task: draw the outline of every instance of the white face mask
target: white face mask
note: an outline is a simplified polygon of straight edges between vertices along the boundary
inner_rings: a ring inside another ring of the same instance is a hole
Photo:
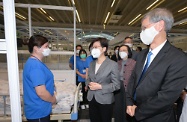
[[[133,45],[130,43],[124,43],[124,45],[126,45],[130,47],[131,49]]]
[[[76,50],[76,54],[79,54],[80,50]]]
[[[154,26],[151,27],[147,29],[141,31],[143,32],[140,33],[140,37],[143,43],[147,45],[150,45],[153,41],[155,37],[158,33],[158,32],[154,27]]]
[[[118,50],[115,50],[115,54],[118,54]]]
[[[119,52],[119,57],[120,55],[121,59],[123,59],[127,57],[127,53],[125,52]]]
[[[48,56],[49,55],[51,50],[48,48],[43,49],[43,53],[42,51],[43,56]]]
[[[101,54],[100,50],[98,49],[94,49],[96,48],[92,49],[91,54],[93,57],[94,58],[98,58]]]

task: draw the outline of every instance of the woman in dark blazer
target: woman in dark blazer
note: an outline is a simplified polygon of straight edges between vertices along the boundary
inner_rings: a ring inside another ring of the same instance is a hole
[[[115,99],[114,110],[114,114],[115,122],[129,122],[130,117],[128,117],[128,115],[126,119],[126,102],[125,92],[127,91],[127,87],[129,79],[136,63],[136,61],[132,59],[131,60],[132,54],[132,53],[128,45],[123,45],[119,47],[118,55],[119,59],[118,63],[118,67],[120,74],[120,84],[121,82],[120,90],[116,91],[115,94]]]
[[[111,122],[112,116],[113,104],[114,100],[114,96],[113,92],[119,89],[120,87],[119,72],[117,63],[111,60],[107,57],[105,55],[106,51],[107,53],[108,46],[108,42],[109,41],[104,38],[99,38],[95,40],[94,39],[92,51],[91,53],[94,58],[98,58],[96,60],[92,61],[88,70],[88,77],[86,82],[86,86],[88,86],[88,93],[87,98],[89,102],[89,113],[91,122]]]

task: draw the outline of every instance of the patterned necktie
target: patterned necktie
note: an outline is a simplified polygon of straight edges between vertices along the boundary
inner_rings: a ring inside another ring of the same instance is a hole
[[[138,82],[137,86],[138,86],[141,80],[143,75],[144,75],[148,68],[150,64],[152,52],[150,51],[147,55],[147,60],[145,65],[142,71],[142,73],[138,81]],[[134,100],[136,100],[136,90],[135,88],[134,96]],[[136,88],[137,88],[138,87],[136,87]]]

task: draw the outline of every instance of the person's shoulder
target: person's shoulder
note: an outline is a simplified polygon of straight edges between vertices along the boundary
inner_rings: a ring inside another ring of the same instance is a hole
[[[41,61],[38,60],[33,58],[29,58],[24,66],[25,67],[26,67],[33,70],[36,69],[41,69],[43,65],[42,65]]]
[[[92,65],[96,63],[96,60],[94,60],[90,62],[90,65]]]
[[[106,60],[109,65],[117,65],[117,62],[113,60],[112,60],[107,57]]]
[[[136,60],[137,62],[137,59],[141,57],[150,50],[148,49],[150,48],[146,48],[141,51],[136,53],[138,54]]]
[[[86,57],[86,60],[88,60],[92,59],[92,55],[90,55]]]
[[[71,61],[71,64],[74,59],[74,55],[72,55],[69,60],[70,63]]]
[[[171,47],[171,51],[170,49],[171,53],[172,53],[176,56],[183,57],[183,58],[187,58],[187,54],[181,50],[176,47],[172,45]]]
[[[41,63],[42,62],[37,59],[33,58],[29,58],[27,61],[27,63],[34,64],[32,65],[37,65]]]

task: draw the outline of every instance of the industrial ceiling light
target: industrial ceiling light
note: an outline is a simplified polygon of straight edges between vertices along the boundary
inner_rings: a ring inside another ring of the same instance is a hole
[[[49,17],[53,22],[54,20],[50,15]]]
[[[113,35],[116,36],[120,33],[118,32],[117,32]]]
[[[76,9],[77,18],[78,16],[78,21],[81,22],[78,11]]]
[[[45,16],[46,16],[46,18],[50,21],[55,21],[54,18],[53,18],[42,8],[40,8],[36,10],[40,11],[39,12]]]
[[[187,20],[186,22],[182,22],[178,24],[180,25],[186,25],[187,24]]]
[[[110,14],[110,13],[109,11],[105,19],[104,23],[106,23],[107,20]]]
[[[45,10],[42,8],[39,9],[44,13],[47,14]]]
[[[157,0],[154,2],[145,9],[148,10],[158,2],[160,0]]]
[[[174,23],[173,26],[181,25],[185,25],[187,22],[187,18],[184,19]]]
[[[16,12],[15,14],[17,15],[15,16],[23,20],[27,20],[25,19],[27,18],[22,15]]]
[[[180,12],[181,12],[187,9],[187,7],[185,7],[179,10],[177,11]]]
[[[161,1],[156,4],[156,5],[151,8],[151,10],[152,10],[164,2],[166,0],[161,0]]]
[[[105,24],[103,24],[103,28],[105,29]]]
[[[140,13],[139,15],[138,15],[132,20],[127,24],[129,25],[138,19],[141,15]]]
[[[155,8],[159,5],[165,1],[166,0],[157,0],[154,2],[145,9],[148,10],[151,8],[154,9]]]
[[[71,0],[73,4],[74,6],[75,4],[74,0]]]
[[[113,0],[112,4],[111,5],[112,8],[115,2],[115,0]]]

